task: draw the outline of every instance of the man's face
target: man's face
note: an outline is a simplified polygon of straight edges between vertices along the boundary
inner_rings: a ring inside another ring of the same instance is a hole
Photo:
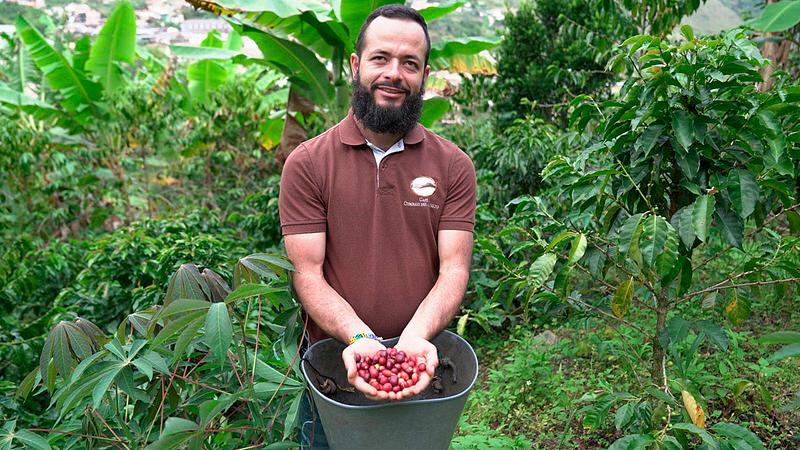
[[[365,34],[364,45],[360,58],[355,54],[351,55],[351,68],[354,74],[352,107],[356,116],[367,128],[379,133],[405,134],[415,125],[421,112],[424,82],[429,72],[429,67],[424,66],[425,60],[426,41],[423,29],[413,21],[378,17],[370,25]]]

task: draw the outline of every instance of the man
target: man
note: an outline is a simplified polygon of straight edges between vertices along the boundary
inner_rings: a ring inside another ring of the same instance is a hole
[[[321,135],[300,145],[286,160],[281,182],[280,213],[287,254],[295,267],[293,284],[305,312],[310,317],[309,334],[312,342],[329,336],[349,344],[342,355],[350,382],[372,400],[396,400],[416,395],[427,387],[438,363],[436,348],[429,342],[451,322],[462,300],[468,280],[474,222],[476,180],[472,162],[456,146],[419,125],[430,44],[426,23],[416,10],[400,5],[388,5],[375,10],[365,21],[350,59],[353,78],[352,110],[344,120]],[[370,355],[384,347],[378,339],[400,336],[396,348],[425,359],[427,368],[416,385],[394,394],[378,391],[356,375],[355,354]],[[316,424],[314,441],[323,439]]]

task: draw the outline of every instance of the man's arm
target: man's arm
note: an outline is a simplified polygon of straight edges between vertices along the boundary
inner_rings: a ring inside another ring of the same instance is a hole
[[[357,333],[372,331],[357,315],[353,309],[329,284],[324,278],[322,267],[325,256],[326,234],[322,232],[289,235],[285,236],[285,245],[288,257],[295,267],[295,271],[293,275],[293,284],[305,311],[327,334],[345,343]]]
[[[409,323],[405,328],[401,336],[414,336],[427,340],[431,339],[445,329],[457,312],[465,294],[470,272],[470,265],[473,243],[473,234],[467,231],[455,230],[442,230],[438,232],[439,275],[435,284],[429,293],[420,305]]]
[[[414,315],[403,331],[396,347],[410,354],[423,355],[426,363],[426,373],[421,376],[417,384],[396,394],[389,394],[392,399],[399,399],[419,394],[425,389],[434,375],[435,369],[438,365],[438,356],[436,348],[429,340],[445,329],[457,312],[464,296],[468,282],[473,243],[473,235],[470,231],[454,230],[439,230],[438,235],[438,250],[440,262],[439,275],[432,289],[417,309]]]
[[[371,329],[360,319],[350,305],[332,288],[324,277],[322,269],[325,256],[326,234],[322,232],[288,235],[284,238],[287,255],[294,266],[293,285],[305,312],[329,335],[346,344],[356,333],[372,333]],[[363,338],[350,345],[343,351],[342,356],[350,383],[370,398],[379,400],[389,398],[385,392],[380,392],[357,376],[355,354],[371,355],[385,347],[377,340]]]

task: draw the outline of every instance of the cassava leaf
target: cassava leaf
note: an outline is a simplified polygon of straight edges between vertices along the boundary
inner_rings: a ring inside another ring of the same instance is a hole
[[[209,308],[205,324],[205,342],[209,347],[218,359],[220,366],[224,365],[228,349],[232,340],[232,326],[226,303],[215,303]]]

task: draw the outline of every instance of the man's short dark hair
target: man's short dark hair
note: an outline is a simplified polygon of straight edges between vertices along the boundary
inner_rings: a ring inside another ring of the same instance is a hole
[[[381,16],[389,18],[397,18],[412,21],[418,23],[422,28],[424,32],[426,42],[425,59],[425,65],[427,65],[431,46],[431,42],[426,21],[418,11],[413,8],[399,4],[391,4],[382,6],[373,11],[366,19],[360,30],[356,43],[356,53],[360,59],[363,49],[366,30],[374,19]]]

